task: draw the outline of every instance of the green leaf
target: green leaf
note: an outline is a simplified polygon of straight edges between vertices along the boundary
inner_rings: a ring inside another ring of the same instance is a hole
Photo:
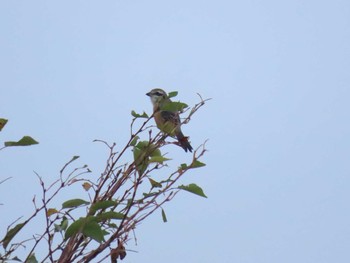
[[[150,178],[148,178],[151,184],[152,188],[161,188],[162,186],[163,185],[158,182]]]
[[[33,137],[28,136],[24,136],[23,138],[16,142],[14,141],[8,141],[3,144],[7,147],[16,146],[27,146],[37,144],[39,143],[32,138]]]
[[[63,231],[63,230],[59,224],[54,224],[54,232],[59,232]]]
[[[162,218],[164,223],[168,222],[167,221],[167,218],[164,210],[162,208],[162,213],[161,211],[162,215]]]
[[[168,98],[170,98],[174,97],[178,95],[178,92],[176,91],[172,91],[174,92],[169,92],[168,94]]]
[[[103,241],[104,241],[104,235],[100,225],[96,222],[95,221],[91,221],[84,225],[83,228],[82,233],[86,236],[91,238],[100,243]]]
[[[61,224],[61,226],[62,230],[66,230],[68,226],[68,219],[65,217],[63,217]]]
[[[147,149],[145,148],[149,147],[150,143],[149,145],[149,141],[139,141],[135,147],[139,148],[140,149]],[[150,148],[152,147],[156,147],[153,145],[151,145]]]
[[[149,118],[149,117],[144,111],[143,114],[139,114],[137,113],[133,110],[132,109],[131,115],[136,118]]]
[[[133,151],[134,159],[137,170],[139,174],[143,174],[147,168],[149,164],[150,156],[156,156],[160,155],[160,153],[154,144],[149,144],[149,142],[147,141],[139,141],[135,147],[134,145]]]
[[[150,193],[143,193],[144,198],[146,198],[154,196],[160,193],[158,192],[154,192]]]
[[[125,215],[121,213],[112,211],[110,211],[102,213],[96,217],[99,222],[102,221],[112,219],[121,220],[125,218]]]
[[[54,228],[55,232],[59,232],[64,231],[67,229],[68,225],[68,219],[65,217],[63,217],[60,225],[56,224],[54,224]]]
[[[87,205],[91,203],[81,199],[72,199],[67,201],[62,204],[62,209],[68,208],[72,208],[77,207],[81,205]]]
[[[103,237],[104,236],[105,236],[109,234],[109,232],[105,230],[102,230]]]
[[[188,165],[186,163],[182,163],[178,169],[178,172],[181,173],[186,170],[188,169]]]
[[[188,186],[182,185],[177,188],[184,190],[185,190],[194,194],[207,198],[207,197],[204,193],[201,187],[200,187],[195,184],[189,184]]]
[[[79,156],[73,156],[71,160],[66,163],[60,171],[61,174],[70,163],[71,165],[71,163],[79,158]]]
[[[140,173],[138,174],[143,174],[147,168],[148,166],[148,161],[149,157],[145,156],[145,151],[140,149],[136,147],[134,147],[133,151],[134,159],[137,171]]]
[[[115,201],[109,200],[105,200],[107,201],[101,201],[96,203],[91,206],[90,211],[93,215],[97,210],[101,209],[105,209],[107,208],[116,206],[118,203]]]
[[[197,160],[194,160],[192,164],[191,163],[191,168],[197,168],[205,166],[206,164],[201,162]]]
[[[149,163],[155,163],[153,162],[160,163],[162,164],[164,161],[172,160],[171,159],[163,157],[164,156],[154,156],[149,159]]]
[[[22,260],[21,260],[16,256],[10,260],[14,261],[23,262]],[[1,256],[1,255],[0,254],[0,256]]]
[[[127,208],[128,208],[133,205],[133,200],[134,199],[131,198],[127,199],[126,209]]]
[[[7,119],[0,118],[0,131],[1,131],[8,121]]]
[[[187,164],[186,163],[182,163],[179,168],[179,169],[184,170],[188,168]]]
[[[30,255],[26,261],[26,263],[38,263],[37,259],[36,258],[34,253]]]
[[[82,229],[86,222],[86,218],[80,218],[72,223],[67,229],[65,233],[65,240],[69,239],[72,236],[80,232]]]
[[[157,156],[161,156],[161,152],[160,149],[155,149],[152,151],[151,152],[150,156],[152,157]]]
[[[72,159],[67,163],[70,163],[78,159],[80,156],[73,156]]]
[[[135,146],[139,138],[139,136],[135,136],[131,142],[130,143],[131,146]]]
[[[90,216],[86,218],[80,218],[71,224],[68,228],[65,233],[65,241],[74,235],[75,235],[79,233],[82,233],[88,237],[89,237],[99,242],[103,241],[103,236],[101,228],[96,221],[99,219],[96,217]]]
[[[170,103],[166,103],[161,109],[165,111],[169,111],[174,112],[182,111],[184,109],[188,107],[188,105],[184,103],[180,102],[168,102]]]
[[[155,144],[150,144],[149,141],[139,141],[135,147],[147,153],[147,155],[152,156],[160,156],[161,154],[160,150],[159,150]]]
[[[4,249],[6,249],[6,248],[10,242],[19,231],[24,227],[25,223],[21,223],[19,224],[18,224],[14,227],[9,230],[6,234],[2,241],[1,241],[3,244]]]

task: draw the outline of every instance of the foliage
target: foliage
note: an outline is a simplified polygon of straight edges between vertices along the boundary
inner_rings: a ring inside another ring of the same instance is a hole
[[[18,146],[28,146],[36,144],[38,144],[38,142],[31,137],[29,136],[24,136],[18,141],[8,141],[4,142],[4,147],[0,148],[0,150],[2,150],[7,147]],[[0,132],[5,127],[8,121],[7,119],[1,118],[0,119]]]
[[[33,199],[34,210],[31,216],[20,222],[16,221],[7,228],[6,234],[0,242],[3,248],[0,257],[0,262],[12,260],[22,262],[104,262],[109,256],[112,262],[125,258],[127,242],[132,239],[131,235],[142,222],[157,210],[161,211],[162,221],[167,223],[167,218],[163,205],[171,200],[182,190],[201,196],[206,197],[202,189],[194,183],[187,185],[179,185],[180,178],[190,170],[205,166],[199,160],[206,152],[205,143],[198,147],[191,156],[188,163],[181,164],[170,173],[163,171],[170,159],[161,152],[164,145],[175,144],[168,136],[159,132],[154,134],[153,126],[149,124],[153,116],[149,116],[144,111],[141,115],[132,110],[131,137],[122,149],[116,150],[116,144],[110,144],[101,140],[95,140],[104,144],[108,150],[106,165],[101,175],[95,180],[87,177],[91,172],[87,166],[75,168],[70,168],[79,157],[75,156],[63,166],[59,174],[59,178],[51,184],[47,184],[38,176],[42,191],[40,201]],[[60,207],[53,207],[52,203],[63,189],[68,188],[74,184],[80,184],[87,197],[82,199],[72,195],[72,199],[64,201]],[[42,215],[46,223],[41,232],[24,241],[15,241],[19,232],[28,231],[27,224]],[[195,112],[207,102],[202,99],[189,112],[183,123],[188,123]],[[47,253],[40,260],[36,258],[36,252],[39,246],[45,245]],[[133,160],[127,163],[121,163],[122,156],[133,151]],[[15,255],[18,250],[25,245],[27,257],[20,259]],[[176,96],[178,92],[171,92],[171,96]],[[173,105],[186,105],[179,102]],[[136,129],[135,124],[139,123]]]

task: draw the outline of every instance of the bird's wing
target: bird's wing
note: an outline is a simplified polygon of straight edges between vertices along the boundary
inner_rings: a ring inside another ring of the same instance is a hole
[[[164,121],[166,122],[170,122],[174,124],[176,127],[179,123],[180,125],[180,120],[179,116],[177,112],[165,111],[161,111],[161,115]]]

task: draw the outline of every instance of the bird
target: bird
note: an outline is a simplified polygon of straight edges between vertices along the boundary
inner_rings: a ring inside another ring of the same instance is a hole
[[[165,91],[161,89],[157,88],[152,90],[145,95],[149,96],[153,105],[153,116],[157,126],[161,131],[167,134],[172,137],[176,137],[178,141],[180,146],[186,151],[192,152],[193,149],[191,145],[188,140],[188,137],[184,136],[181,130],[181,123],[178,111],[173,111],[163,110],[165,105],[172,102]]]

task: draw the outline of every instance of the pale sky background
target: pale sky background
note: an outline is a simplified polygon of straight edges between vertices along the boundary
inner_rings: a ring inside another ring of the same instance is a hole
[[[191,105],[198,101],[197,92],[206,98],[213,98],[183,129],[196,148],[207,138],[209,151],[203,159],[207,166],[186,175],[183,184],[194,182],[201,186],[209,198],[205,199],[183,192],[171,203],[164,206],[169,222],[164,224],[158,212],[137,229],[138,246],[131,240],[128,247],[139,252],[129,252],[123,263],[145,262],[160,263],[196,262],[275,263],[342,263],[350,262],[350,139],[350,2],[345,0],[321,1],[289,0],[285,1],[259,0],[235,1],[25,1],[1,0],[0,5],[0,116],[11,120],[0,135],[0,141],[17,140],[24,135],[32,135],[41,144],[31,147],[6,149],[0,152],[0,178],[14,177],[0,186],[0,236],[4,234],[5,227],[20,215],[28,216],[33,209],[31,201],[34,194],[40,196],[40,188],[34,170],[50,183],[56,178],[62,165],[74,155],[80,155],[79,165],[88,163],[97,178],[103,168],[106,150],[101,145],[91,142],[96,138],[123,145],[129,137],[130,110],[151,112],[151,104],[145,93],[157,86],[169,91],[179,90],[178,98]],[[189,160],[191,156],[176,147],[169,150],[174,160]],[[67,193],[67,198],[57,201],[57,205],[69,198],[84,194],[78,189],[76,193]]]

